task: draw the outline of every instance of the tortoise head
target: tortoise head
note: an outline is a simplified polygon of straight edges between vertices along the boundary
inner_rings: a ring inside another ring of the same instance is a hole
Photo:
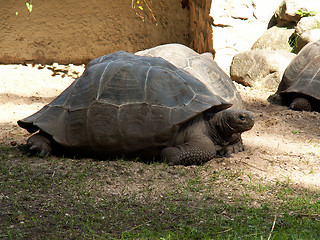
[[[254,123],[254,116],[252,112],[243,110],[235,109],[227,109],[216,113],[216,114],[210,121],[210,125],[216,127],[219,131],[221,136],[222,135],[227,135],[235,133],[239,133],[250,130],[253,127]]]

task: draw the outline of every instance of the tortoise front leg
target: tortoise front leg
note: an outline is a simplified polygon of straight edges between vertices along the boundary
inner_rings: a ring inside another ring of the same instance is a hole
[[[52,144],[50,138],[47,137],[45,133],[39,132],[39,133],[32,135],[27,141],[27,146],[28,146],[30,150],[38,152],[40,157],[45,157],[51,155],[52,149]]]
[[[231,157],[231,154],[240,152],[244,151],[244,147],[240,132],[235,134],[233,134],[231,138],[230,143],[223,149],[224,153],[222,155],[226,157]]]
[[[216,156],[216,151],[209,151],[197,148],[190,148],[186,150],[181,150],[180,146],[176,146],[178,147],[168,147],[162,150],[161,153],[161,160],[171,166],[172,165],[198,165],[206,162],[210,160]]]
[[[312,110],[312,106],[309,100],[305,98],[301,97],[296,97],[292,102],[289,107],[294,110],[299,111],[310,111]]]
[[[198,141],[188,142],[174,147],[170,147],[164,148],[161,152],[160,156],[161,160],[169,165],[197,165],[202,164],[212,159],[217,156],[217,151],[222,149],[220,146],[216,146],[210,139],[202,139],[202,141]]]

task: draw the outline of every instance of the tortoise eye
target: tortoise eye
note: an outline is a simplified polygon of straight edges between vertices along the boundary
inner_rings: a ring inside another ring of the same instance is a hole
[[[240,120],[243,121],[247,118],[242,114],[240,114],[239,117]]]

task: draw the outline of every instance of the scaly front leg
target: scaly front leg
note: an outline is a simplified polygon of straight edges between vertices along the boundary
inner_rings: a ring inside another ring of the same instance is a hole
[[[197,139],[197,141],[188,142],[174,147],[168,147],[162,150],[160,156],[162,161],[167,163],[169,165],[199,165],[204,163],[212,159],[217,156],[217,151],[223,149],[219,146],[217,146],[208,138],[204,137],[201,139]]]

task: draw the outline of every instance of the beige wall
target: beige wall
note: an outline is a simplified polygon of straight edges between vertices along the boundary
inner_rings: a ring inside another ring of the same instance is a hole
[[[59,0],[53,1],[41,0],[33,1],[33,9],[29,17],[25,1],[8,0],[3,2],[0,11],[0,63],[14,63],[33,62],[49,64],[55,62],[62,64],[74,63],[75,64],[86,63],[96,57],[120,50],[132,52],[171,42],[181,43],[191,47],[200,52],[212,51],[212,35],[207,33],[210,20],[208,16],[211,4],[211,0],[202,4],[196,3],[201,1],[194,0],[186,1],[188,6],[184,8],[179,0],[153,0],[139,1],[149,3],[149,6],[142,5],[143,11],[136,6],[132,9],[132,1],[126,0],[109,1],[101,0]]]

